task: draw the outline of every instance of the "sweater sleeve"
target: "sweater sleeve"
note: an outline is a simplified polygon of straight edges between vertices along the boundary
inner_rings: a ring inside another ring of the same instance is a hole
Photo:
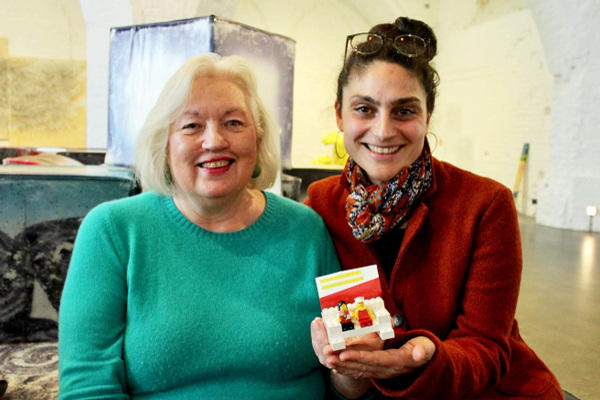
[[[478,221],[475,231],[461,305],[456,321],[456,326],[445,339],[441,340],[429,331],[409,331],[394,340],[395,347],[417,336],[428,336],[436,346],[436,354],[418,377],[375,380],[375,385],[387,396],[405,399],[458,399],[478,397],[495,386],[507,372],[511,354],[509,340],[514,323],[522,266],[521,245],[517,217],[513,199],[509,190],[500,190]]]
[[[126,271],[126,257],[122,247],[117,246],[117,237],[111,227],[109,212],[105,206],[99,206],[87,215],[79,230],[62,296],[59,317],[59,400],[80,399],[129,399],[126,390],[123,356],[123,341],[127,296]]]

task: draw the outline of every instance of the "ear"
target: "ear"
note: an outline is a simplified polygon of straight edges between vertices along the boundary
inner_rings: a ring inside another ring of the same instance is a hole
[[[341,106],[336,99],[335,103],[336,117],[336,121],[338,128],[342,133],[343,131],[343,123]]]
[[[429,125],[432,114],[432,112],[428,112],[427,116],[427,120],[426,121],[427,125]]]

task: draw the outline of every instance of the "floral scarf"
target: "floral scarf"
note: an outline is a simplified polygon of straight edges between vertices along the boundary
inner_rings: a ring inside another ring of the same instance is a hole
[[[346,200],[347,219],[355,237],[365,243],[376,241],[385,233],[407,220],[413,203],[431,186],[432,178],[431,153],[426,139],[425,144],[422,152],[418,159],[409,166],[405,167],[392,179],[377,185],[371,184],[366,178],[363,172],[356,162],[349,158],[344,171],[349,183],[351,193]]]

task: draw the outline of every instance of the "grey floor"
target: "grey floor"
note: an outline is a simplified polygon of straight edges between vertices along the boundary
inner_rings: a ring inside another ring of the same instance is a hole
[[[519,303],[517,309],[517,318],[522,336],[529,345],[556,375],[563,388],[584,400],[600,400],[600,234],[558,229],[537,225],[532,217],[520,217],[524,265]],[[596,222],[600,224],[600,218]]]

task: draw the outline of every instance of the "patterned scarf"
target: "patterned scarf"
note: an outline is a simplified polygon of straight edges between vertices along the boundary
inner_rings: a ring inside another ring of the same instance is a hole
[[[408,220],[411,205],[431,186],[432,178],[431,153],[426,139],[425,144],[422,152],[418,159],[411,165],[404,168],[394,178],[378,185],[370,184],[364,175],[361,169],[355,161],[349,158],[344,171],[349,183],[351,193],[346,200],[347,219],[355,237],[365,243],[376,241],[385,233],[402,223]]]

